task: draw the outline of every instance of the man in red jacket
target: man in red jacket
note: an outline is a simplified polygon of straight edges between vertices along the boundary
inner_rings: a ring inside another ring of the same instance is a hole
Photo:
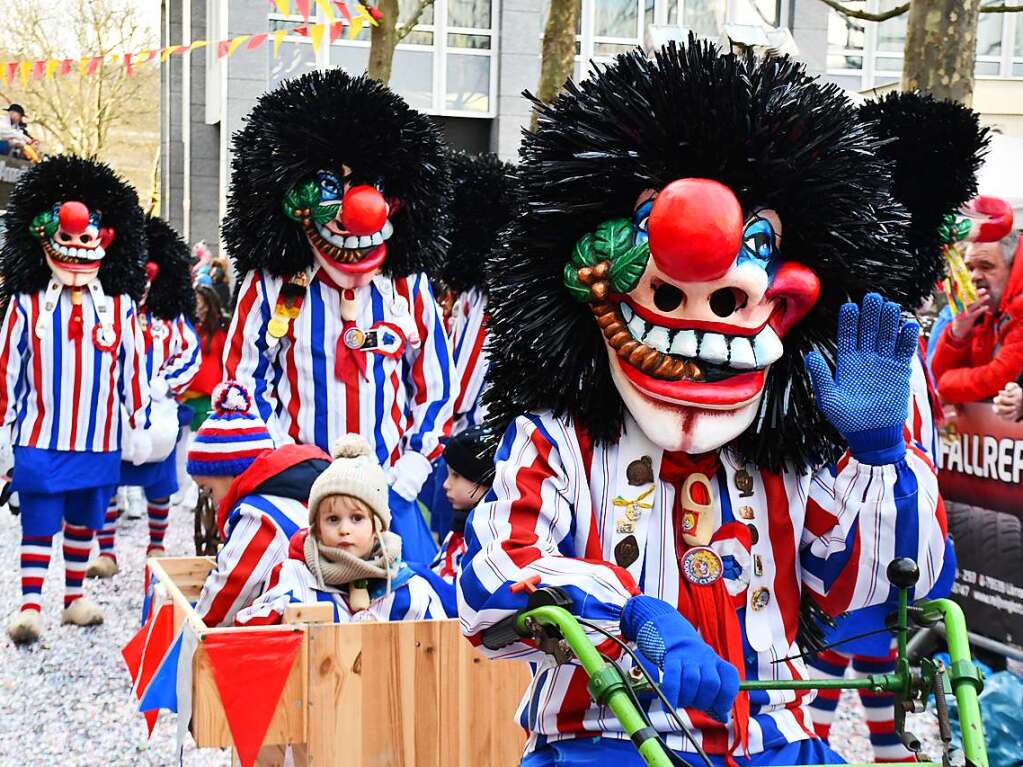
[[[968,306],[943,331],[932,361],[932,369],[939,393],[946,403],[963,403],[993,398],[1010,381],[1017,379],[1023,370],[1023,258],[1019,258],[1020,232],[1014,228],[1007,236],[996,242],[973,242],[966,248],[965,261],[979,299]]]

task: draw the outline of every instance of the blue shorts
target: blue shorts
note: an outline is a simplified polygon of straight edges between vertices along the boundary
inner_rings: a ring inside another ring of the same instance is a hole
[[[178,485],[176,461],[176,451],[172,451],[170,455],[162,461],[154,463],[148,463],[137,466],[129,462],[121,462],[120,484],[133,487],[143,487],[147,500],[157,500],[166,498],[178,491]]]
[[[109,501],[117,489],[117,485],[107,485],[99,487],[51,494],[20,491],[20,515],[23,534],[31,536],[52,536],[61,530],[63,521],[97,531],[102,529]]]
[[[596,737],[555,742],[540,748],[524,757],[520,767],[644,767],[644,762],[632,742],[627,740],[607,739]],[[822,741],[817,738],[795,742],[745,757],[740,754],[734,756],[735,762],[741,767],[767,767],[771,765],[812,765],[845,764],[844,760]],[[703,763],[695,753],[680,753],[683,759],[698,767]],[[722,756],[708,755],[714,767],[724,767],[726,761]]]

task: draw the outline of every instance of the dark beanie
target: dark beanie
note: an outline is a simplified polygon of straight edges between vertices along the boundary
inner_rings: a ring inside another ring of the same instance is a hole
[[[443,453],[445,461],[450,468],[467,479],[478,484],[488,486],[492,484],[494,475],[494,454],[488,448],[488,432],[482,427],[474,427],[461,432],[449,439]]]

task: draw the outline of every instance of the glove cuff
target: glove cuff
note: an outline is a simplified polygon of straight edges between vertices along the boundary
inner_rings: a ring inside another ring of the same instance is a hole
[[[844,435],[853,457],[862,463],[870,465],[885,465],[895,463],[904,457],[906,450],[902,423],[895,426],[864,430]]]
[[[644,595],[638,595],[626,600],[622,613],[620,623],[622,635],[627,641],[636,641],[640,631],[647,622],[660,615],[668,613],[679,613],[676,609],[666,602],[656,598]]]

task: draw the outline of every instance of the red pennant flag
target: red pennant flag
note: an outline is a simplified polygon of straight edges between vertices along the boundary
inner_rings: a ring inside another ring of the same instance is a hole
[[[352,21],[352,17],[347,5],[343,0],[335,0],[335,5],[338,9],[341,14],[349,23]]]
[[[102,61],[103,56],[94,56],[89,62],[86,72],[87,75],[91,75],[95,73],[99,67]]]
[[[173,605],[169,602],[162,605],[156,613],[152,627],[145,642],[139,674],[135,686],[136,696],[141,700],[152,678],[175,639]]]
[[[302,27],[297,27],[291,30],[291,34],[296,35],[304,36],[309,37],[309,31],[308,26],[300,26]]]
[[[224,57],[227,55],[230,42],[229,40],[224,40],[217,43],[217,58],[219,59]]]
[[[126,73],[129,77],[133,75],[132,60],[132,54],[127,52],[124,56],[124,64],[126,71]]]
[[[159,709],[152,710],[143,712],[147,726],[147,737],[151,737],[159,714]]]
[[[252,36],[246,44],[246,49],[252,50],[262,45],[268,39],[268,33],[260,33]]]
[[[310,13],[310,0],[296,0],[296,6],[300,14],[304,20],[308,20]]]
[[[202,643],[207,653],[241,766],[252,767],[257,756],[303,638],[302,632],[287,630],[261,633],[256,638],[251,634],[206,634]]]
[[[32,69],[31,76],[34,79],[41,79],[44,73],[46,62],[44,59],[35,61]]]
[[[13,83],[17,75],[18,67],[18,62],[14,61],[15,62],[9,62],[6,67],[6,72],[5,83]]]
[[[332,43],[338,39],[341,35],[343,30],[343,22],[335,22],[330,25],[329,36],[330,42]]]
[[[155,613],[150,611],[146,621],[143,625],[121,650],[122,656],[128,668],[133,684],[137,680],[142,661],[146,639],[152,626]]]
[[[61,63],[59,74],[63,76],[67,75],[71,72],[72,66],[72,59],[64,59]]]

